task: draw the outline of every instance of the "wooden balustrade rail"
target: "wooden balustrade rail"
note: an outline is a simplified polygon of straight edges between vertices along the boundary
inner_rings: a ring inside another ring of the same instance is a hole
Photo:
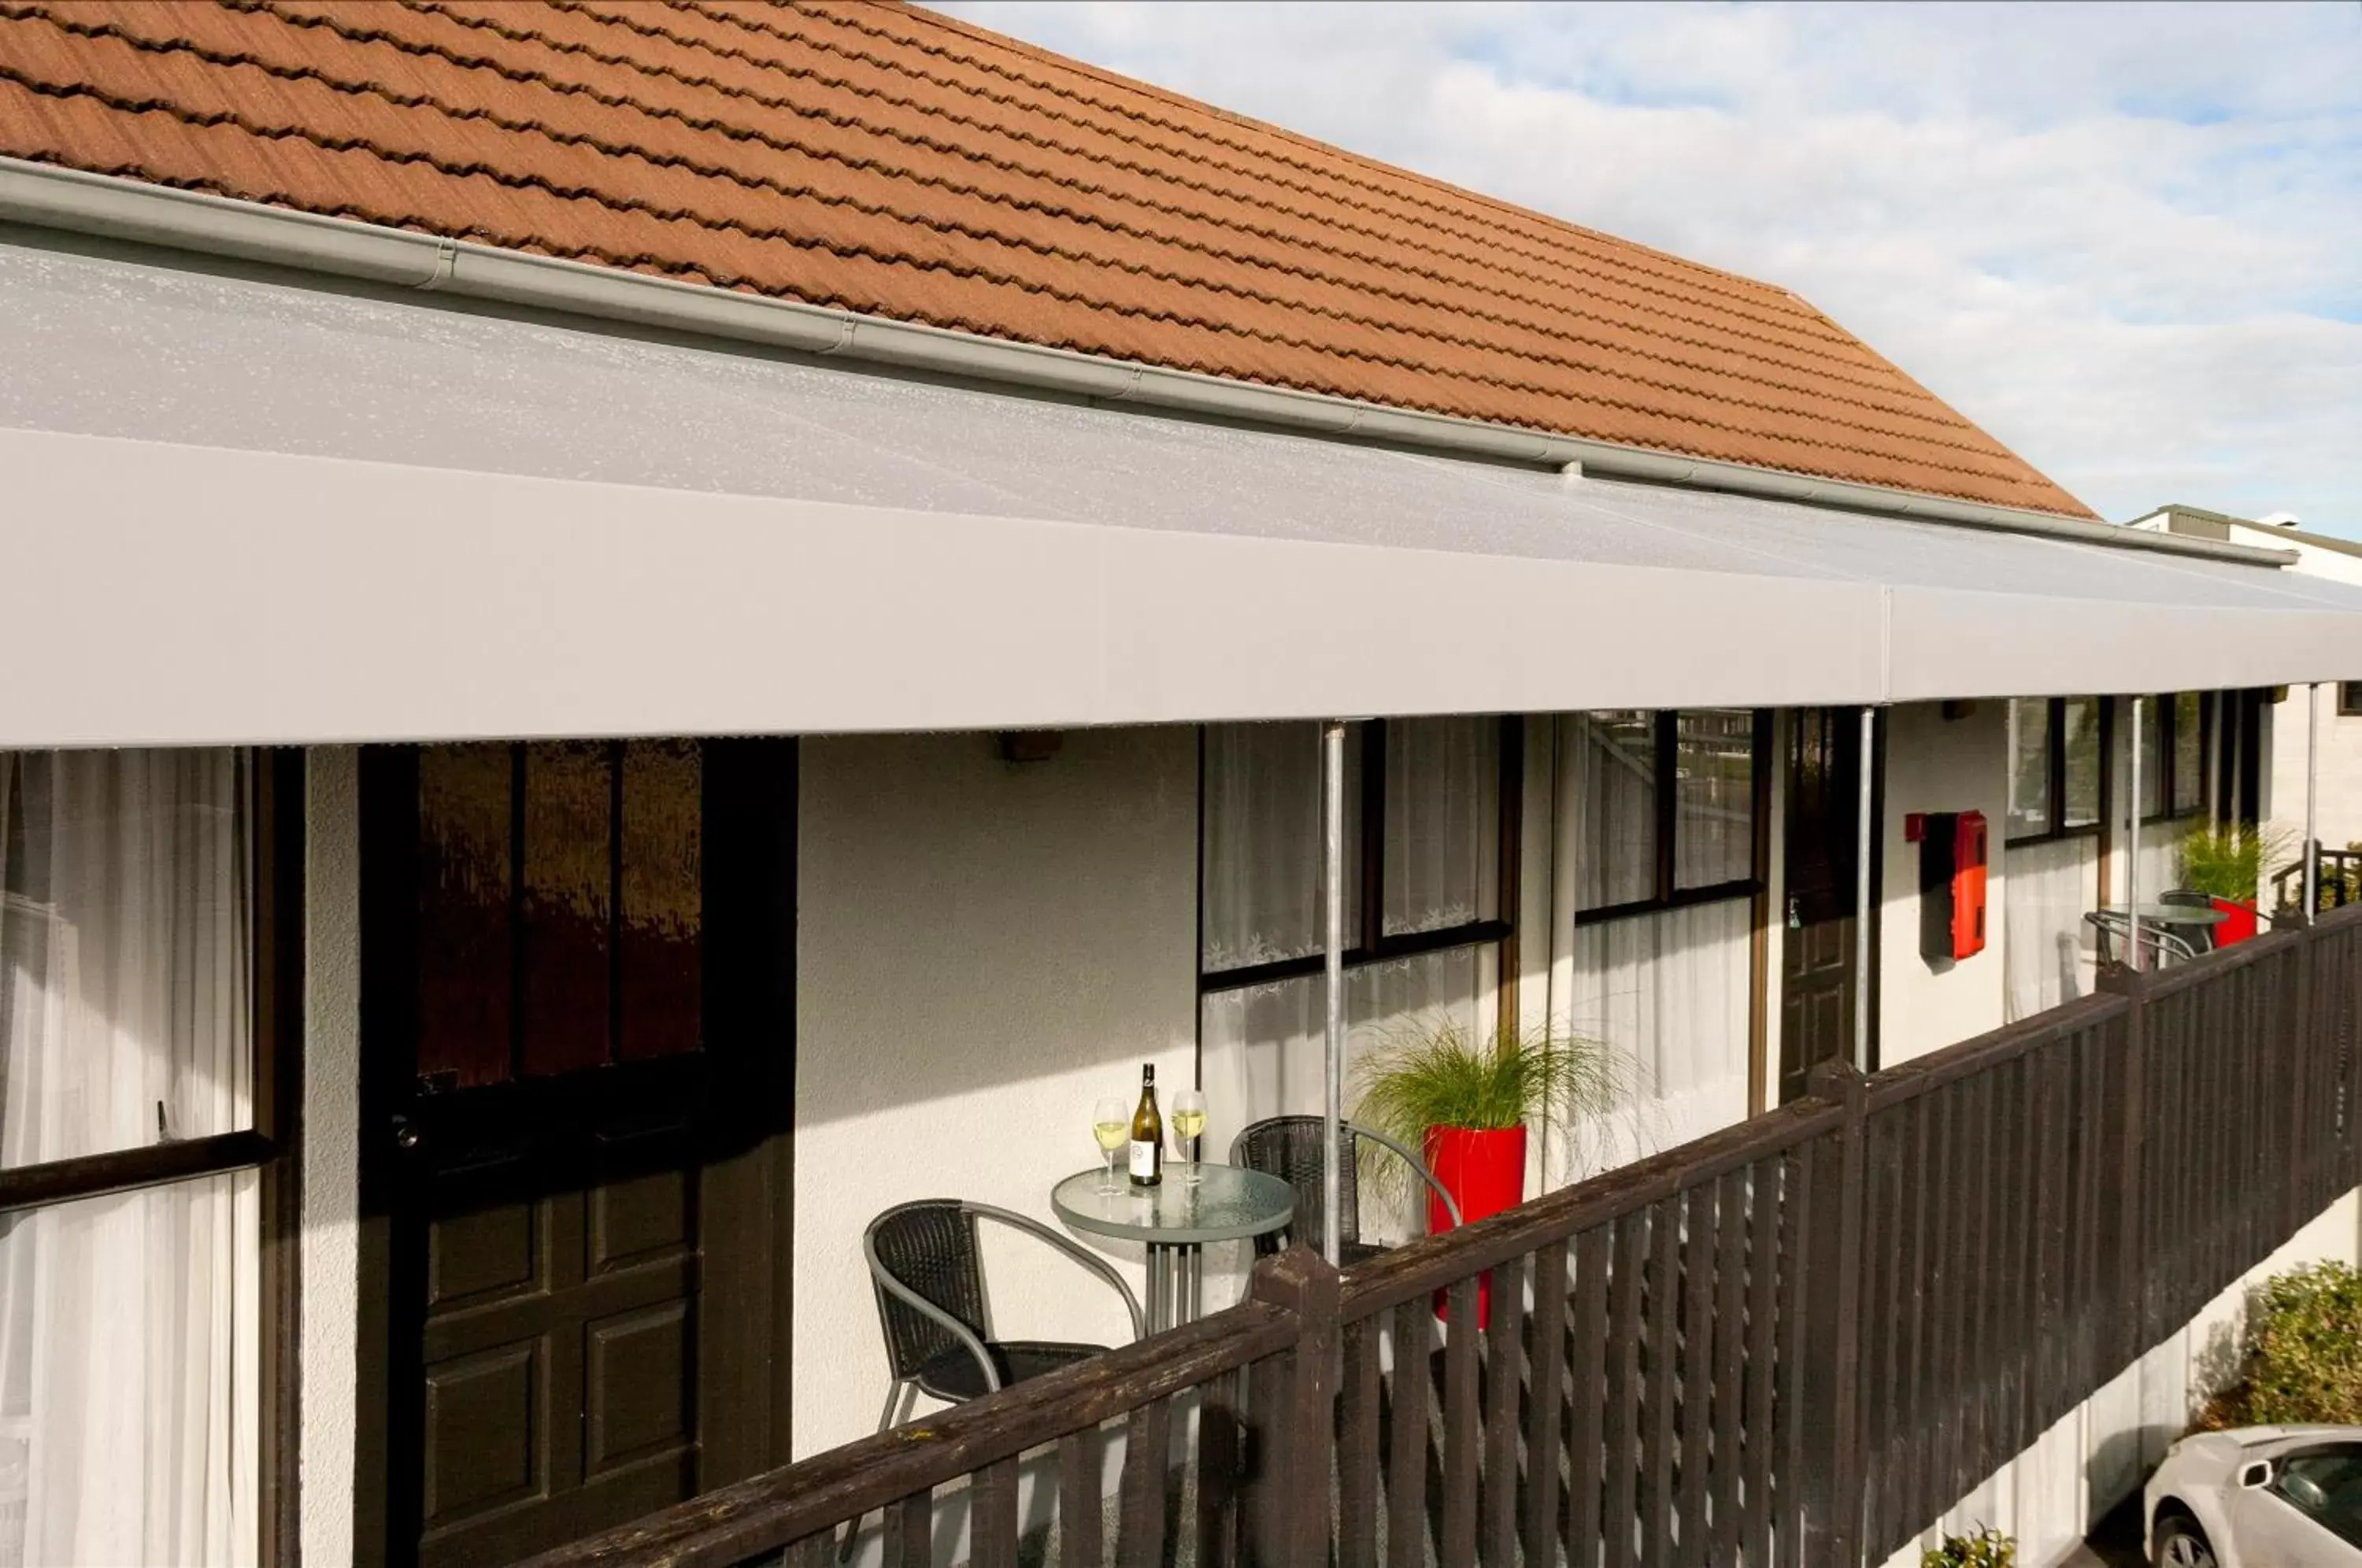
[[[1061,1568],[1106,1562],[1098,1444],[1122,1432],[1114,1561],[1364,1568],[1605,1562],[1607,1568],[1817,1568],[1880,1561],[2226,1287],[2362,1176],[2355,1109],[2362,1084],[2362,905],[2152,975],[2110,975],[2100,994],[1871,1077],[1824,1068],[1800,1102],[1350,1269],[1341,1276],[1300,1250],[1256,1265],[1246,1302],[1188,1327],[672,1508],[622,1530],[535,1558],[535,1568],[744,1563],[786,1549],[789,1563],[833,1562],[840,1530],[884,1509],[884,1562],[911,1568],[950,1559],[1013,1568],[1023,1533],[1054,1534]]]

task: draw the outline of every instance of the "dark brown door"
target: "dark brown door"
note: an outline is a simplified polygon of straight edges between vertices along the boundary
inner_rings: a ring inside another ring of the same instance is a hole
[[[789,1246],[786,1165],[792,927],[777,913],[791,894],[791,754],[776,747],[636,742],[429,746],[373,753],[366,780],[370,1105],[364,1109],[385,1244],[384,1561],[429,1568],[500,1562],[602,1529],[786,1459],[785,1299],[776,1265]]]
[[[1791,715],[1785,783],[1784,842],[1785,928],[1783,953],[1780,1099],[1783,1104],[1804,1094],[1810,1068],[1824,1061],[1858,1059],[1855,1053],[1857,898],[1860,761],[1860,709],[1805,709]]]

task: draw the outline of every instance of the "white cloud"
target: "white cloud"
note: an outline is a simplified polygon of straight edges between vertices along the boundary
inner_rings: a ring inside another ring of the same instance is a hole
[[[966,0],[953,13],[1106,67],[1560,216],[1795,289],[2111,518],[2172,499],[2247,514],[2290,509],[2312,525],[2362,537],[2362,6],[2017,6],[1044,4]]]

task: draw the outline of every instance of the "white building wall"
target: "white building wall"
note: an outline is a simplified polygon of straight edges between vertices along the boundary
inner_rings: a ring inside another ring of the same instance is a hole
[[[2362,839],[2362,716],[2339,716],[2334,685],[2323,685],[2319,696],[2319,745],[2317,769],[2316,831],[2324,847],[2337,850]],[[2295,686],[2272,710],[2270,767],[2273,818],[2291,837],[2292,848],[2301,843],[2304,824],[2307,779],[2307,686]]]
[[[1998,1028],[2008,1017],[2004,956],[2007,861],[2002,846],[2006,828],[2007,703],[1981,701],[1956,708],[1957,717],[1946,718],[1942,703],[1904,704],[1890,710],[1883,818],[1882,926],[1880,957],[1880,1066],[1894,1066]],[[1910,813],[1982,812],[1988,826],[1987,942],[1983,951],[1966,959],[1929,961],[1920,955],[1919,845],[1905,839],[1905,818]]]
[[[794,1452],[801,1458],[873,1430],[889,1377],[860,1242],[866,1221],[892,1203],[924,1197],[972,1198],[1050,1220],[1050,1187],[1098,1158],[1087,1122],[1098,1096],[1136,1097],[1142,1063],[1154,1061],[1164,1099],[1194,1076],[1197,812],[1195,730],[1177,727],[1070,732],[1052,761],[1010,765],[985,734],[808,739],[801,753],[796,1122]],[[1014,1337],[1121,1343],[1131,1330],[1115,1295],[1050,1249],[988,1228],[986,1258],[996,1330]]]
[[[1988,1525],[2015,1535],[2025,1568],[2054,1568],[2074,1554],[2088,1529],[2145,1484],[2148,1474],[2211,1397],[2231,1381],[2245,1332],[2247,1298],[2254,1287],[2271,1275],[2313,1262],[2362,1262],[2362,1190],[2345,1194],[2175,1332],[2061,1419],[1971,1492],[1913,1543],[1893,1554],[1884,1568],[1916,1568],[1923,1549],[1936,1545],[1945,1531],[1959,1532]]]

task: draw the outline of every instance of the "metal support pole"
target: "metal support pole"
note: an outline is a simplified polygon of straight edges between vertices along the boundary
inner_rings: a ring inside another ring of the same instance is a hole
[[[1872,933],[1878,912],[1871,882],[1875,824],[1872,814],[1875,797],[1875,708],[1867,705],[1861,710],[1860,727],[1860,775],[1857,857],[1857,928],[1855,935],[1855,1008],[1853,1065],[1866,1073],[1870,1060]]]
[[[2307,756],[2304,844],[2303,904],[2305,923],[2311,924],[2315,917],[2319,901],[2318,863],[2319,850],[2316,816],[2319,682],[2307,684]]]
[[[2127,844],[2126,902],[2129,923],[2129,964],[2135,970],[2142,969],[2139,869],[2140,837],[2143,798],[2144,701],[2136,695],[2131,701],[2129,815]]]
[[[1325,924],[1325,1088],[1323,1108],[1323,1256],[1332,1268],[1339,1264],[1341,1184],[1338,1157],[1341,1136],[1343,1041],[1343,835],[1345,722],[1336,719],[1326,723],[1322,735]]]

